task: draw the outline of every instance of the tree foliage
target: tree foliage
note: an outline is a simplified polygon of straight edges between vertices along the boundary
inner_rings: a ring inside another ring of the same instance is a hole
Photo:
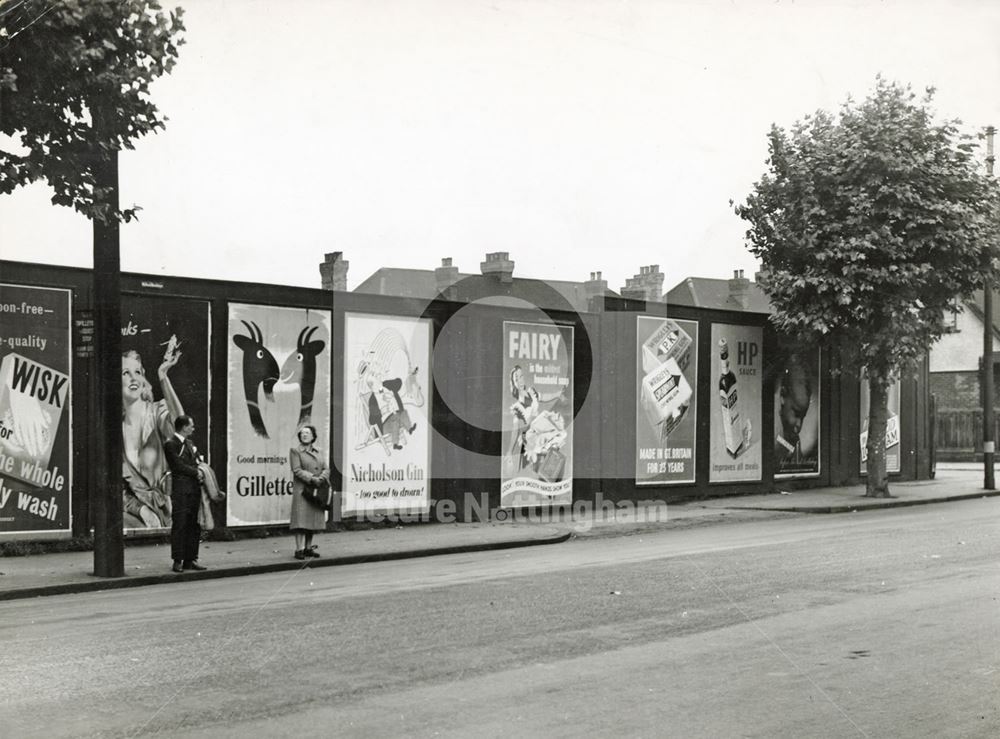
[[[976,140],[960,132],[960,121],[936,122],[932,108],[933,89],[919,98],[910,88],[879,78],[872,93],[861,104],[849,99],[836,116],[822,110],[794,124],[788,131],[774,125],[770,131],[768,168],[736,213],[748,222],[747,247],[762,263],[761,283],[775,307],[774,321],[779,329],[811,342],[834,339],[858,351],[858,359],[875,381],[887,381],[905,365],[917,359],[944,332],[943,314],[957,295],[966,295],[982,283],[983,259],[992,259],[996,247],[993,218],[997,205],[994,182],[979,170]]]
[[[165,120],[149,97],[150,83],[174,67],[184,28],[180,8],[166,14],[156,0],[0,0],[0,132],[20,142],[20,147],[0,148],[0,193],[9,193],[18,187],[44,178],[54,190],[53,203],[72,207],[94,221],[130,221],[137,208],[121,210],[95,178],[95,168],[113,152],[133,148],[134,140],[164,127]]]

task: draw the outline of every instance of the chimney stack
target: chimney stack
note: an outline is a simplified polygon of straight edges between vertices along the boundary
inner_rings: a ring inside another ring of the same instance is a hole
[[[452,264],[452,258],[442,258],[440,267],[436,268],[434,272],[436,289],[439,295],[448,300],[454,300],[456,297],[456,288],[453,286],[459,281],[459,269]]]
[[[600,271],[590,272],[590,279],[584,283],[584,290],[587,303],[591,310],[599,311],[603,310],[603,303],[598,303],[597,306],[593,306],[594,300],[602,300],[608,289],[608,282],[602,278],[602,274]]]
[[[347,291],[347,274],[349,266],[349,262],[343,259],[342,252],[339,251],[325,254],[325,261],[319,265],[321,276],[321,285],[323,290],[343,291]]]
[[[663,289],[664,275],[659,269],[659,265],[640,266],[640,272],[631,278],[626,278],[626,284],[620,291],[623,297],[651,302],[663,302]]]
[[[741,310],[747,310],[749,306],[749,287],[750,283],[749,279],[745,278],[743,270],[734,270],[733,277],[728,281],[729,291],[729,301]]]
[[[512,281],[512,277],[515,263],[509,259],[509,252],[495,252],[486,254],[486,261],[480,263],[481,273],[485,276],[494,275],[501,283],[510,284]]]

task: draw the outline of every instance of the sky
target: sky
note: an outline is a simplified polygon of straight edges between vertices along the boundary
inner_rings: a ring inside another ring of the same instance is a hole
[[[879,73],[920,89],[934,85],[938,113],[977,129],[1000,120],[1000,4],[990,0],[776,2],[772,0],[643,1],[379,0],[192,0],[164,5],[185,8],[186,41],[174,72],[153,84],[153,99],[169,119],[166,130],[141,140],[120,158],[122,206],[141,205],[140,219],[120,231],[124,271],[317,287],[323,253],[341,251],[350,263],[349,289],[383,266],[434,269],[447,256],[464,272],[476,273],[487,252],[509,251],[517,276],[582,281],[598,270],[616,291],[644,265],[659,264],[668,288],[689,276],[726,278],[737,268],[752,274],[757,265],[744,246],[744,226],[729,204],[744,199],[765,169],[767,132],[773,122],[785,127],[817,109],[836,110],[848,95],[863,99]],[[0,198],[0,253],[5,259],[90,267],[92,227],[79,213],[51,204],[48,186],[36,184]]]

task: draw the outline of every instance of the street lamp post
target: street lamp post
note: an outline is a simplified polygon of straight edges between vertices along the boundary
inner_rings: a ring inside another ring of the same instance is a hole
[[[989,254],[989,249],[984,263],[983,309],[984,332],[983,337],[983,449],[984,471],[984,489],[995,490],[994,469],[994,414],[993,409],[994,397],[993,358],[993,277]],[[987,152],[987,167],[988,173],[992,178],[994,165],[994,126],[989,126],[986,130]]]

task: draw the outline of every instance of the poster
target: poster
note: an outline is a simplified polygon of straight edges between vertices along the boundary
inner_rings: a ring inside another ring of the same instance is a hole
[[[504,321],[503,325],[502,450],[500,507],[510,507],[572,503],[573,453],[573,327],[569,326]]]
[[[190,415],[195,422],[196,432],[192,440],[198,454],[211,464],[209,449],[210,427],[209,407],[210,389],[209,354],[210,314],[208,301],[157,296],[122,295],[122,399],[123,525],[126,530],[169,529],[171,525],[170,476],[162,444],[174,435],[174,421],[180,415]]]
[[[636,452],[635,475],[637,485],[695,483],[695,449],[697,393],[697,358],[698,322],[637,316],[636,396]]]
[[[820,353],[818,349],[803,349],[793,346],[779,347],[774,384],[774,478],[814,477],[820,474],[820,418],[821,410]]]
[[[887,407],[888,413],[885,437],[886,473],[900,473],[900,394],[901,386],[900,379],[890,383],[888,388]],[[866,373],[863,369],[860,390],[860,420],[861,424],[860,443],[860,470],[862,474],[867,474],[867,449],[870,395],[868,378]]]
[[[72,463],[71,458],[71,352],[70,329],[71,291],[6,284],[0,284],[0,534],[69,532],[71,528]]]
[[[347,313],[345,317],[343,468],[343,513],[347,515],[395,513],[426,513],[430,507],[430,441],[431,397],[430,378],[431,320],[381,315],[367,315]]]
[[[723,324],[713,324],[711,338],[713,350],[711,375],[716,397],[710,417],[710,482],[758,481],[762,479],[761,458],[762,376],[762,329],[758,327]]]
[[[297,430],[304,425],[313,425],[317,432],[316,447],[329,459],[330,439],[330,411],[331,311],[325,310],[230,303],[229,307],[228,336],[228,403],[227,518],[230,526],[288,523],[293,489],[289,452],[297,443]]]

